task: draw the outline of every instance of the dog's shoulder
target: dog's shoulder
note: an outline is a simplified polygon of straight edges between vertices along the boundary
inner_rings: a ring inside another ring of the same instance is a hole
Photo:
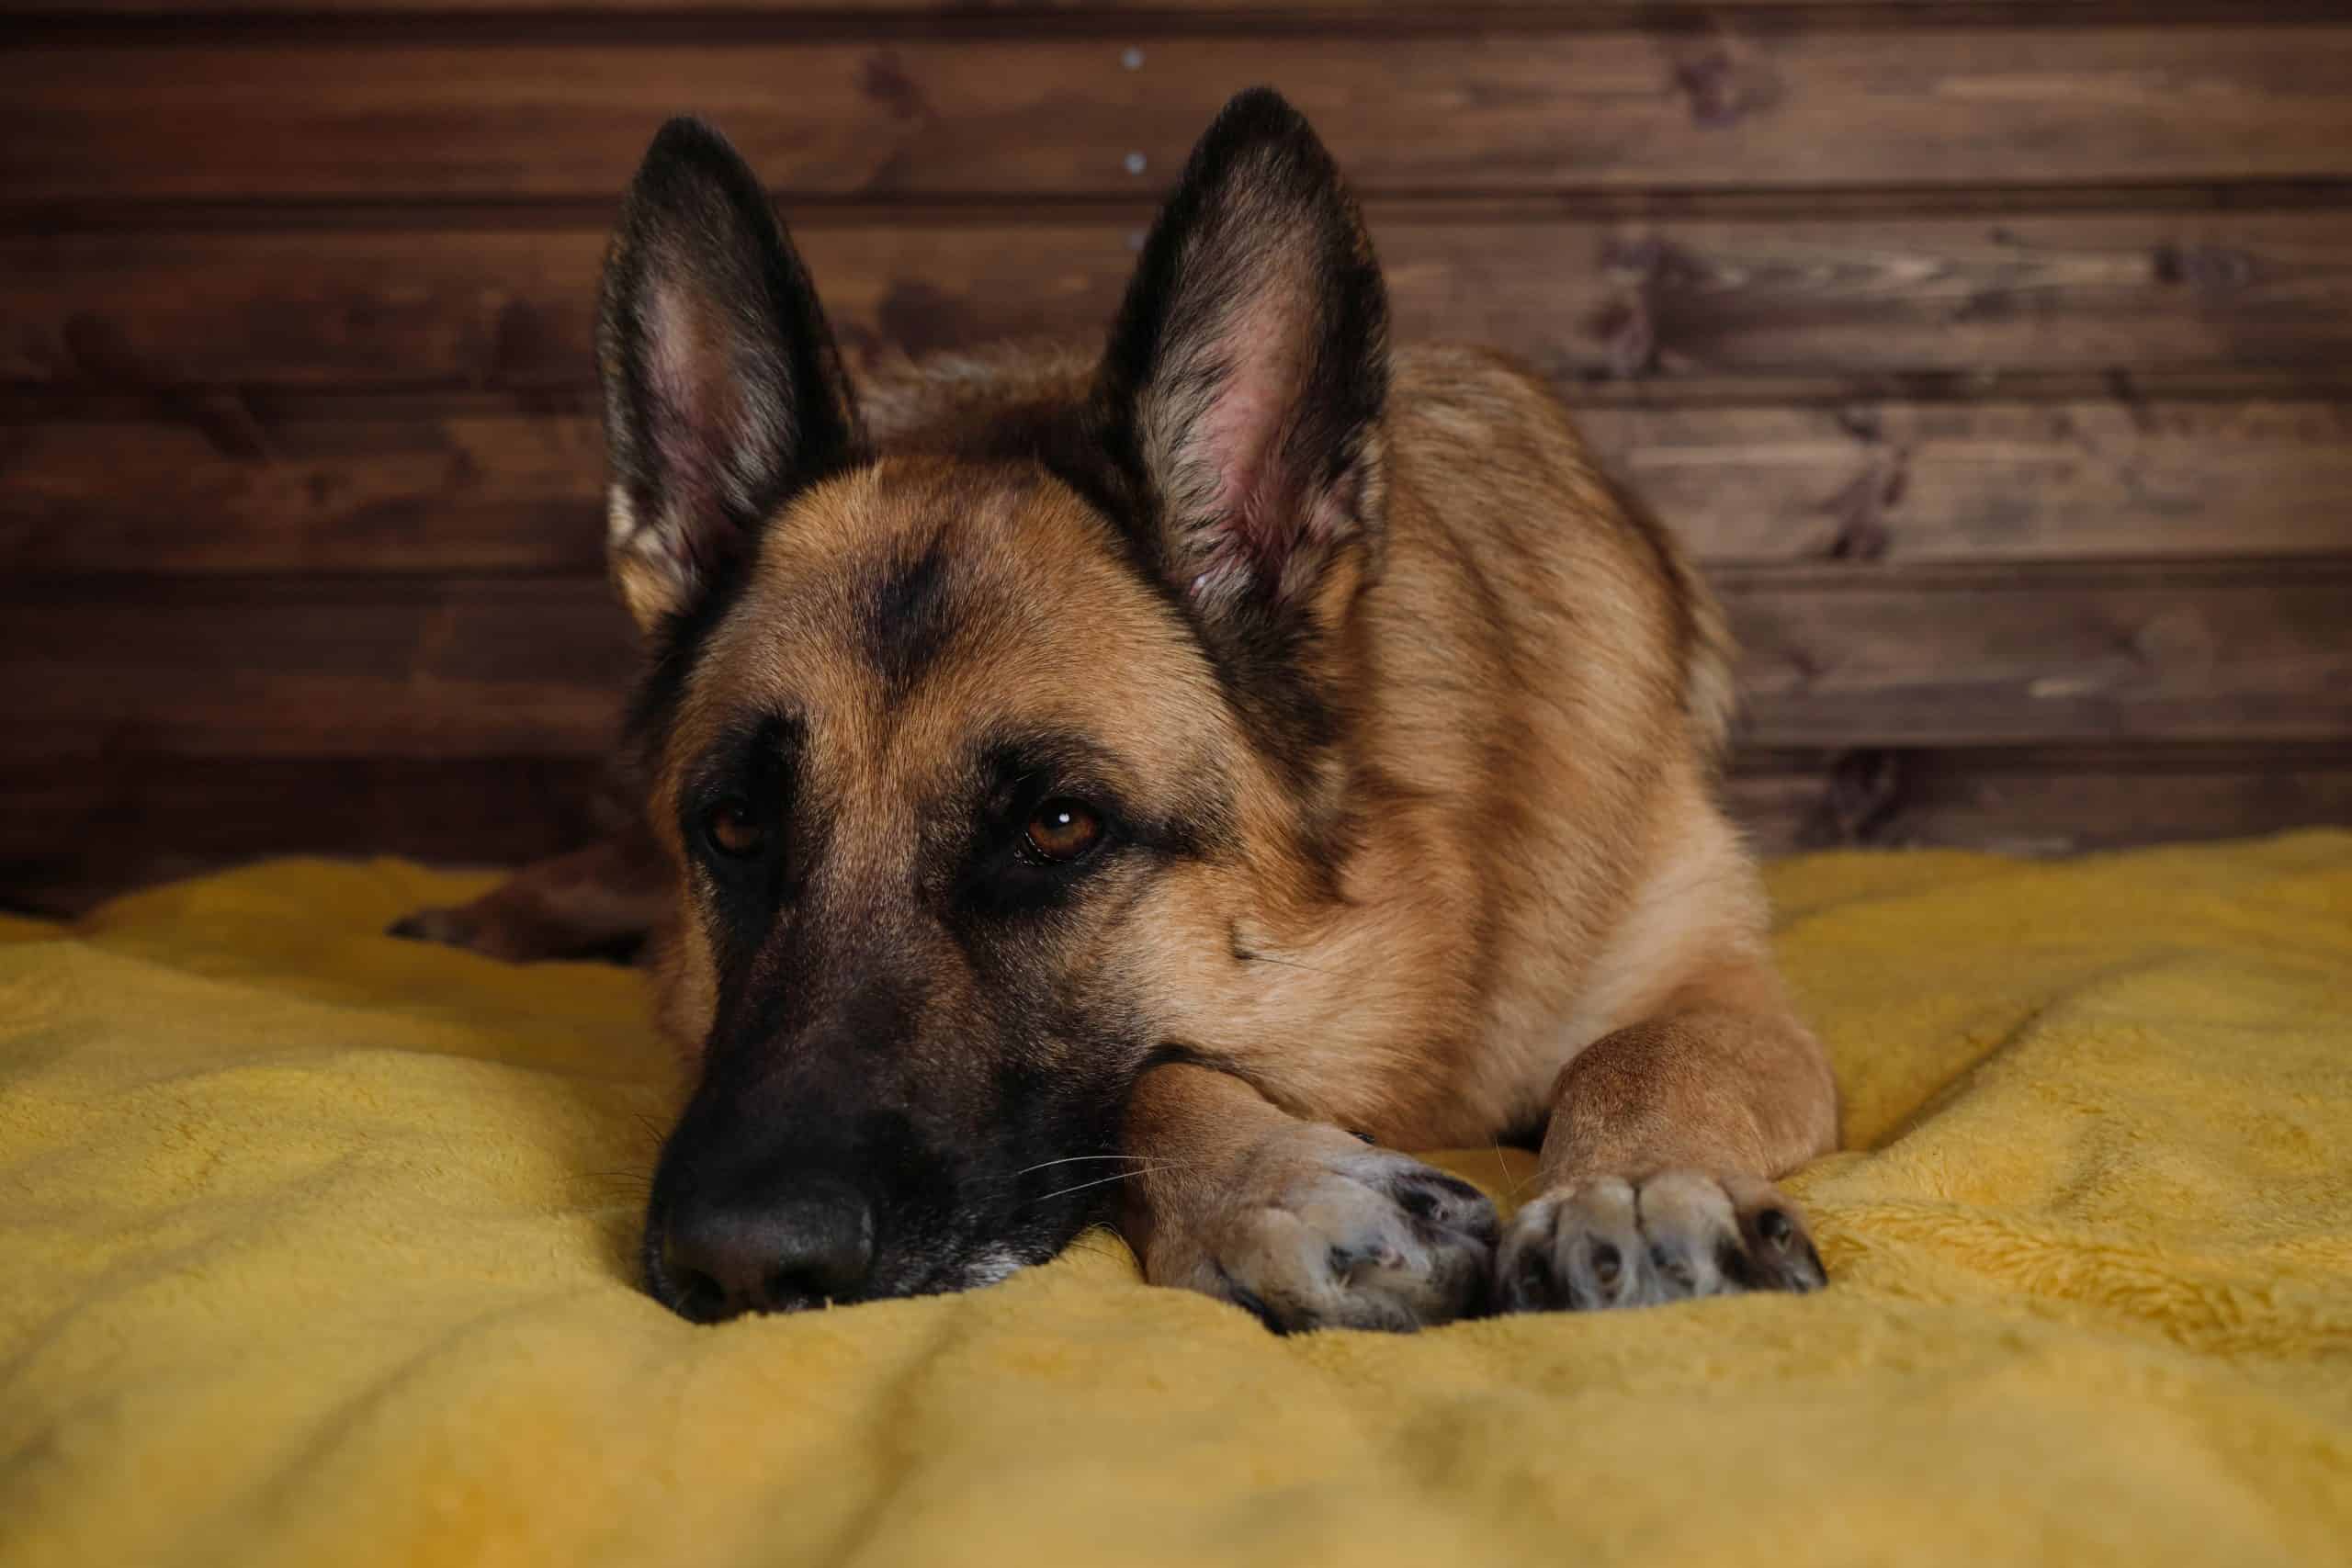
[[[1659,626],[1696,749],[1712,762],[1725,746],[1734,703],[1732,640],[1724,613],[1675,533],[1609,472],[1589,449],[1551,384],[1535,370],[1499,349],[1434,343],[1398,350],[1390,418],[1391,448],[1415,498],[1400,508],[1399,525],[1439,529],[1459,548],[1484,561],[1509,564],[1491,573],[1510,599],[1513,581],[1530,585],[1542,620],[1567,601],[1589,600],[1588,626],[1627,614]],[[1620,643],[1617,657],[1635,654]]]

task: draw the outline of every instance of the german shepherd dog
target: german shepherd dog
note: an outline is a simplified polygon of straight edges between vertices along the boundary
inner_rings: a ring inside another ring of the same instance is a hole
[[[1414,1328],[1490,1310],[1623,1307],[1744,1290],[1811,1290],[1825,1278],[1803,1217],[1770,1181],[1836,1143],[1836,1087],[1773,969],[1758,874],[1711,795],[1732,695],[1723,620],[1675,540],[1602,478],[1544,385],[1487,351],[1388,347],[1384,282],[1357,209],[1309,125],[1272,91],[1236,97],[1205,133],[1153,229],[1102,352],[1024,351],[934,360],[851,385],[808,276],[752,173],[713,130],[684,119],[661,130],[634,182],[605,268],[598,339],[609,441],[611,573],[648,650],[628,730],[647,807],[643,831],[526,871],[473,905],[413,916],[401,931],[520,959],[650,933],[663,1026],[686,1049],[696,1086],[659,1157],[641,1253],[650,1293],[694,1320],[978,1286],[1051,1256],[1091,1223],[1116,1223],[1152,1280],[1233,1302],[1276,1328]],[[1541,1138],[1540,1189],[1505,1229],[1478,1190],[1400,1152]]]

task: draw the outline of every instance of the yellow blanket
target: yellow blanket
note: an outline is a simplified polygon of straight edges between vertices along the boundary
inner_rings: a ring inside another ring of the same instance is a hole
[[[1146,1288],[1109,1237],[984,1292],[698,1328],[670,1317],[630,1286],[628,1252],[667,1089],[635,975],[583,964],[517,970],[377,935],[394,914],[478,885],[396,864],[277,863],[127,897],[73,928],[0,925],[0,1563],[1224,1563],[2325,1562],[2352,1557],[2352,834],[2323,832],[2046,866],[1959,854],[1816,856],[1773,869],[1786,966],[1840,1066],[1850,1148],[1792,1182],[1813,1211],[1834,1284],[1817,1297],[1726,1299],[1634,1314],[1488,1320],[1405,1338],[1340,1333],[1282,1340],[1205,1298]],[[1451,1163],[1509,1194],[1528,1163],[1478,1150]]]

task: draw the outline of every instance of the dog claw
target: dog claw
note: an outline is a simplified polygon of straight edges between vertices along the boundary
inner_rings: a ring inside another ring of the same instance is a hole
[[[1497,1220],[1492,1205],[1476,1189],[1391,1151],[1364,1147],[1345,1134],[1317,1129],[1286,1134],[1265,1149],[1212,1242],[1214,1292],[1245,1306],[1282,1332],[1337,1326],[1405,1331],[1475,1314],[1486,1304]]]
[[[1767,1183],[1735,1179],[1723,1182],[1690,1172],[1666,1172],[1637,1184],[1608,1178],[1547,1194],[1521,1208],[1498,1250],[1496,1283],[1499,1303],[1505,1311],[1604,1309],[1753,1291],[1809,1292],[1826,1282],[1818,1255],[1799,1214]]]

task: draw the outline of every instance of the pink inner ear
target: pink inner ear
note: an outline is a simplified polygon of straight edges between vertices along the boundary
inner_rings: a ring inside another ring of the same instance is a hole
[[[665,509],[682,555],[694,565],[707,565],[731,544],[726,509],[733,481],[729,461],[741,438],[742,397],[721,323],[714,320],[707,303],[690,290],[659,285],[650,291],[645,320],[655,463],[663,479]]]
[[[1211,574],[1238,558],[1266,578],[1275,578],[1297,539],[1303,520],[1291,514],[1301,500],[1281,464],[1281,452],[1299,392],[1303,337],[1298,318],[1313,305],[1295,289],[1270,287],[1235,310],[1218,337],[1217,350],[1227,372],[1189,435],[1193,459],[1213,476],[1208,570]]]

